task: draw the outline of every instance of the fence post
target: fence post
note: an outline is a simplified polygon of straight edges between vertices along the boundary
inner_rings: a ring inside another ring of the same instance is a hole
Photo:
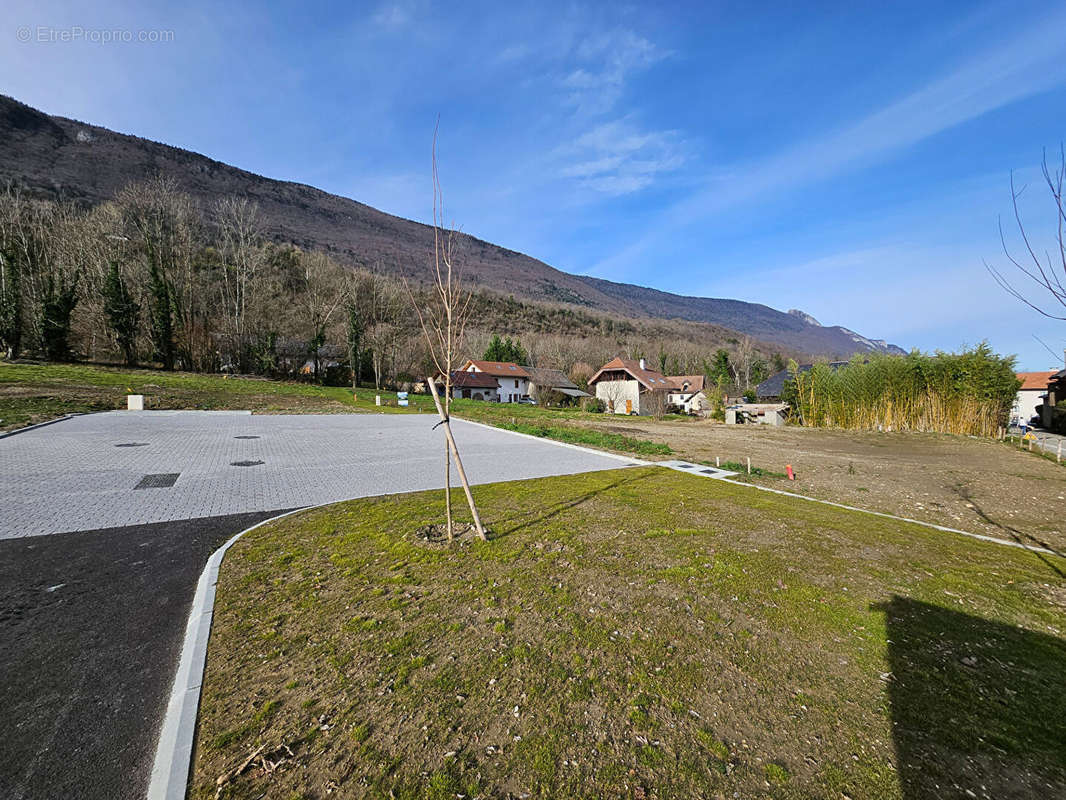
[[[747,457],[747,474],[750,475],[751,473],[751,461],[750,457],[751,456]]]

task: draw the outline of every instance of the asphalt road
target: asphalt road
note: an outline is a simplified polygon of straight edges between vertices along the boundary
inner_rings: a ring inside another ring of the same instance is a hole
[[[197,578],[210,554],[234,533],[285,509],[361,496],[441,487],[444,439],[428,416],[259,416],[222,412],[116,412],[78,417],[0,440],[0,797],[4,800],[121,800],[143,797]],[[457,421],[453,424],[473,483],[479,483],[622,467],[620,460]]]
[[[233,534],[273,514],[262,512],[0,541],[0,703],[3,737],[0,743],[0,797],[10,800],[142,799],[147,788],[158,725],[163,716],[197,577],[210,554]]]

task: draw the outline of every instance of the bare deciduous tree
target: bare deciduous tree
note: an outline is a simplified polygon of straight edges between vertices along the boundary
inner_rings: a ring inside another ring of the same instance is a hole
[[[303,295],[310,335],[308,348],[313,364],[313,374],[316,381],[320,379],[320,352],[326,341],[326,329],[331,319],[347,298],[348,284],[340,268],[323,253],[315,251],[310,253],[301,253],[300,258],[303,274]]]
[[[256,277],[265,260],[265,252],[262,246],[262,228],[257,205],[244,198],[225,197],[216,204],[216,220],[218,231],[218,247],[221,260],[221,279],[219,287],[223,309],[232,331],[235,355],[243,372],[246,367],[246,320]]]
[[[444,384],[443,400],[438,394],[435,375],[427,376],[427,381],[444,430],[446,442],[445,465],[446,527],[448,541],[453,540],[450,463],[454,460],[478,536],[483,540],[487,539],[450,425],[450,410],[452,390],[452,375],[460,359],[472,295],[464,286],[461,272],[456,263],[456,232],[444,224],[444,210],[438,172],[436,147],[437,135],[435,130],[432,153],[434,253],[433,281],[429,292],[418,297],[405,280],[405,286],[418,318],[431,359]]]
[[[1010,181],[1014,219],[1022,241],[1024,254],[1018,257],[1011,253],[1000,220],[999,231],[1005,258],[1022,274],[1021,285],[1033,290],[1038,297],[1032,295],[1012,281],[998,268],[985,262],[985,267],[1001,287],[1008,293],[1042,315],[1053,319],[1066,320],[1066,224],[1066,207],[1063,200],[1063,190],[1066,183],[1066,152],[1060,146],[1060,161],[1056,168],[1049,167],[1046,152],[1042,161],[1042,175],[1052,198],[1055,217],[1055,241],[1051,248],[1040,253],[1032,241],[1023,221],[1018,202],[1026,187],[1016,189],[1013,172]]]
[[[738,389],[745,391],[750,387],[752,366],[755,356],[755,350],[753,340],[748,336],[743,336],[738,343],[729,363],[730,370],[733,374],[734,382]]]

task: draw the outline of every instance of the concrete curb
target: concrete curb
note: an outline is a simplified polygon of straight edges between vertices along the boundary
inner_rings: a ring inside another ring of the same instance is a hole
[[[66,414],[66,415],[50,420],[10,431],[0,433],[0,439],[6,438],[33,430],[67,420],[80,415],[76,414]]]
[[[213,611],[220,564],[228,549],[245,534],[261,526],[301,512],[331,504],[333,502],[292,510],[264,520],[237,533],[210,556],[198,581],[186,628],[181,654],[159,736],[147,793],[147,800],[185,800],[196,728],[197,715],[213,615]]]
[[[551,439],[550,437],[539,437],[488,424],[466,419],[452,414],[452,419],[468,424],[506,433],[539,442],[548,442],[555,445],[627,462],[628,465],[643,466],[654,466],[657,462],[649,462],[636,457],[630,457],[606,451]]]

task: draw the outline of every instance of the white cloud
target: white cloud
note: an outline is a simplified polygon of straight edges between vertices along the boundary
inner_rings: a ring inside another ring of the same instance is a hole
[[[676,131],[645,131],[638,128],[631,118],[626,117],[598,124],[577,138],[574,142],[559,149],[559,155],[565,162],[558,173],[561,177],[576,180],[580,186],[605,195],[616,196],[638,191],[648,186],[661,174],[678,169],[684,162],[684,143]]]
[[[630,30],[616,30],[592,35],[581,40],[569,55],[569,61],[574,64],[560,80],[560,85],[569,92],[569,101],[581,111],[592,114],[603,113],[610,110],[622,96],[627,79],[634,73],[646,69],[670,55],[645,38]]]

